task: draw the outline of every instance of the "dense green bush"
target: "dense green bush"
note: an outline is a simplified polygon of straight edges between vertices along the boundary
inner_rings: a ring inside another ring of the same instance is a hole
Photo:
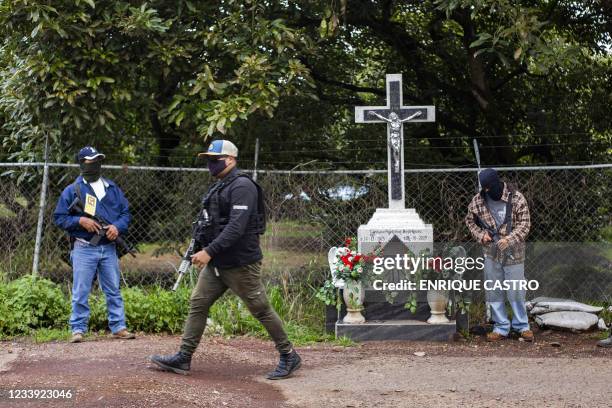
[[[0,335],[5,332],[5,327],[8,327],[9,322],[7,321],[12,317],[7,303],[7,289],[6,285],[0,282]]]
[[[57,284],[45,279],[35,279],[30,276],[26,276],[6,284],[0,284],[0,334],[12,335],[22,333],[27,333],[33,329],[44,327],[52,328],[65,326],[70,308],[69,301]]]
[[[70,296],[63,293],[58,285],[48,280],[28,276],[6,284],[0,283],[0,336],[7,336],[28,334],[37,329],[67,329],[70,311]],[[177,333],[182,331],[189,307],[190,287],[183,286],[175,293],[159,287],[139,288],[122,288],[128,329],[152,333]],[[266,337],[267,333],[263,327],[249,312],[243,302],[234,295],[227,293],[211,308],[209,317],[214,323],[213,331],[228,335],[252,335]],[[285,322],[290,336],[298,343],[320,339],[322,329],[306,326],[302,320],[305,311],[303,303],[306,299],[300,296],[284,294],[280,287],[274,286],[269,289],[269,299],[271,304]],[[90,312],[89,329],[93,331],[108,329],[106,302],[103,292],[95,290],[89,298]]]
[[[30,275],[6,284],[0,283],[0,335],[12,335],[29,334],[33,329],[48,328],[67,328],[70,312],[70,296],[63,293],[58,285],[46,279],[33,279]],[[122,293],[125,304],[127,324],[130,329],[153,333],[166,332],[175,333],[181,331],[188,309],[189,289],[184,287],[175,293],[156,287],[145,290],[134,288],[124,288]],[[94,291],[89,298],[90,312],[89,330],[105,330],[108,326],[105,296],[99,291]]]
[[[157,287],[153,287],[146,290],[138,288],[124,288],[122,292],[126,314],[127,326],[132,330],[156,333],[165,332],[176,333],[181,331],[188,311],[188,301],[190,292],[188,288],[182,287],[176,293]],[[90,303],[91,315],[89,324],[90,330],[105,330],[108,326],[105,299],[103,293],[97,292],[90,297]]]

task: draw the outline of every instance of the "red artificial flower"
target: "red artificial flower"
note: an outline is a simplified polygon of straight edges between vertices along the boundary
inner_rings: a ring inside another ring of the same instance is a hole
[[[353,268],[353,264],[352,262],[348,260],[349,255],[344,255],[346,256],[341,256],[341,260],[345,266],[349,266],[350,270],[351,269]]]
[[[352,241],[350,237],[349,237],[345,239],[345,243],[347,247],[350,246]]]

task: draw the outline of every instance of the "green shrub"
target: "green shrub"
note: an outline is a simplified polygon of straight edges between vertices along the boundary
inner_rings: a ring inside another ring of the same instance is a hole
[[[302,318],[305,309],[312,309],[301,304],[299,309],[297,306],[304,297],[297,294],[283,295],[282,288],[273,285],[268,291],[268,298],[271,305],[283,321],[285,329],[292,342],[297,345],[301,345],[331,339],[323,333],[322,313],[320,319],[322,324],[310,324]],[[268,335],[264,327],[250,313],[242,301],[233,294],[226,294],[212,306],[209,316],[215,324],[220,327],[225,335],[249,335],[266,338]],[[314,304],[319,311],[318,304]],[[310,300],[314,303],[314,297]]]
[[[71,336],[71,332],[67,325],[63,328],[40,328],[32,331],[32,340],[37,343],[41,343],[53,341],[67,341]]]
[[[133,330],[154,333],[166,332],[173,333],[181,332],[188,312],[189,288],[182,287],[176,293],[156,286],[145,290],[138,288],[122,288],[122,296],[124,301],[127,327]],[[90,296],[90,306],[91,314],[89,326],[91,330],[104,330],[108,328],[106,304],[104,295],[100,291]]]
[[[101,330],[106,330],[108,326],[106,302],[104,295],[99,291],[94,291],[90,294],[89,301],[90,313],[89,326],[90,330],[94,331]]]
[[[44,327],[53,328],[64,328],[68,319],[70,307],[68,300],[57,284],[45,279],[35,279],[30,276],[25,276],[6,285],[1,285],[0,296],[1,300],[0,313],[0,333],[10,335],[28,333],[33,329]]]
[[[239,298],[232,294],[226,294],[213,305],[209,313],[209,318],[213,320],[222,330],[225,335],[254,335],[261,336],[266,333],[263,327],[250,313],[245,305]]]
[[[268,298],[270,303],[273,308],[277,313],[282,320],[289,318],[290,306],[289,304],[283,296],[280,286],[272,286],[268,292]]]
[[[61,291],[60,287],[49,280],[27,276],[6,284],[0,283],[0,335],[8,336],[30,334],[36,329],[42,329],[40,335],[34,337],[41,340],[55,338],[59,339],[67,336],[70,310],[70,296]],[[178,333],[182,331],[189,308],[190,287],[183,286],[175,293],[157,286],[144,289],[136,288],[123,288],[122,293],[125,306],[127,327],[133,330],[152,333]],[[268,292],[270,303],[285,323],[288,332],[293,341],[299,344],[322,340],[322,331],[318,324],[308,324],[304,318],[311,312],[311,308],[304,304],[313,301],[304,294],[287,294],[278,286],[271,286]],[[267,333],[263,327],[250,313],[242,301],[233,294],[228,293],[211,307],[209,317],[214,323],[213,331],[229,335],[252,335],[260,337],[267,337]],[[108,324],[105,294],[96,289],[89,297],[90,314],[89,327],[91,331],[107,330]]]
[[[0,335],[4,334],[9,323],[9,319],[11,319],[11,314],[7,302],[7,287],[5,283],[0,282]]]

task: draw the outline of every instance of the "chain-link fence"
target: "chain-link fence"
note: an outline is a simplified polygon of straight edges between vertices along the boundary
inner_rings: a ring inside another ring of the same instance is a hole
[[[264,266],[269,278],[282,283],[299,279],[306,285],[318,285],[327,271],[326,256],[329,247],[340,244],[348,236],[355,235],[359,225],[367,222],[377,207],[387,207],[387,188],[386,171],[258,171],[258,180],[266,193],[268,228],[262,240],[265,258]],[[103,175],[113,180],[123,189],[129,201],[133,219],[127,239],[140,249],[136,259],[126,255],[122,260],[123,278],[128,285],[160,284],[169,287],[173,280],[180,253],[185,247],[191,233],[191,223],[198,210],[201,198],[211,181],[208,171],[197,169],[106,166]],[[610,216],[612,189],[612,165],[597,166],[508,168],[500,170],[501,176],[525,195],[530,206],[532,226],[528,241],[565,244],[588,242],[604,242],[610,233]],[[8,280],[32,272],[41,189],[43,183],[43,164],[5,164],[0,167],[0,272]],[[430,170],[407,170],[406,175],[406,206],[416,209],[425,222],[433,224],[435,242],[459,242],[471,239],[463,221],[468,204],[477,187],[476,169],[434,169]],[[40,275],[61,283],[70,283],[71,269],[61,260],[69,248],[65,234],[53,224],[52,214],[60,194],[78,175],[78,168],[72,165],[50,164],[40,250]],[[609,299],[612,291],[611,252],[604,249],[604,283],[598,271],[597,282],[589,286],[594,300]],[[584,283],[584,272],[574,274],[570,286]]]

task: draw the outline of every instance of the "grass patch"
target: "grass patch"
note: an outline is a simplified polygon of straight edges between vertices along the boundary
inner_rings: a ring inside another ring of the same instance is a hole
[[[309,224],[296,221],[279,221],[275,222],[269,222],[266,229],[266,232],[263,237],[264,241],[266,239],[266,235],[270,237],[279,238],[320,238],[322,234],[323,228],[318,225]]]
[[[324,265],[326,258],[323,254],[316,252],[301,252],[285,250],[271,249],[263,248],[263,270],[288,270],[305,267],[314,267]]]
[[[62,328],[42,328],[29,330],[29,333],[25,334],[14,335],[0,334],[0,341],[7,341],[24,339],[36,343],[42,343],[56,341],[68,341],[71,336],[70,330],[66,327]]]
[[[612,324],[612,311],[608,310],[611,305],[609,302],[586,302],[589,304],[596,307],[603,307],[603,309],[599,314],[598,316],[604,320],[608,325]]]
[[[138,243],[137,246],[138,252],[142,254],[152,254],[160,249],[163,246],[159,243]]]
[[[71,336],[71,331],[67,328],[60,329],[54,328],[42,328],[37,330],[32,331],[31,336],[32,340],[36,343],[40,343],[54,341],[68,341]]]
[[[332,335],[332,342],[340,346],[347,347],[353,347],[357,345],[358,344],[349,338],[344,336],[343,336],[337,339],[334,339]]]

